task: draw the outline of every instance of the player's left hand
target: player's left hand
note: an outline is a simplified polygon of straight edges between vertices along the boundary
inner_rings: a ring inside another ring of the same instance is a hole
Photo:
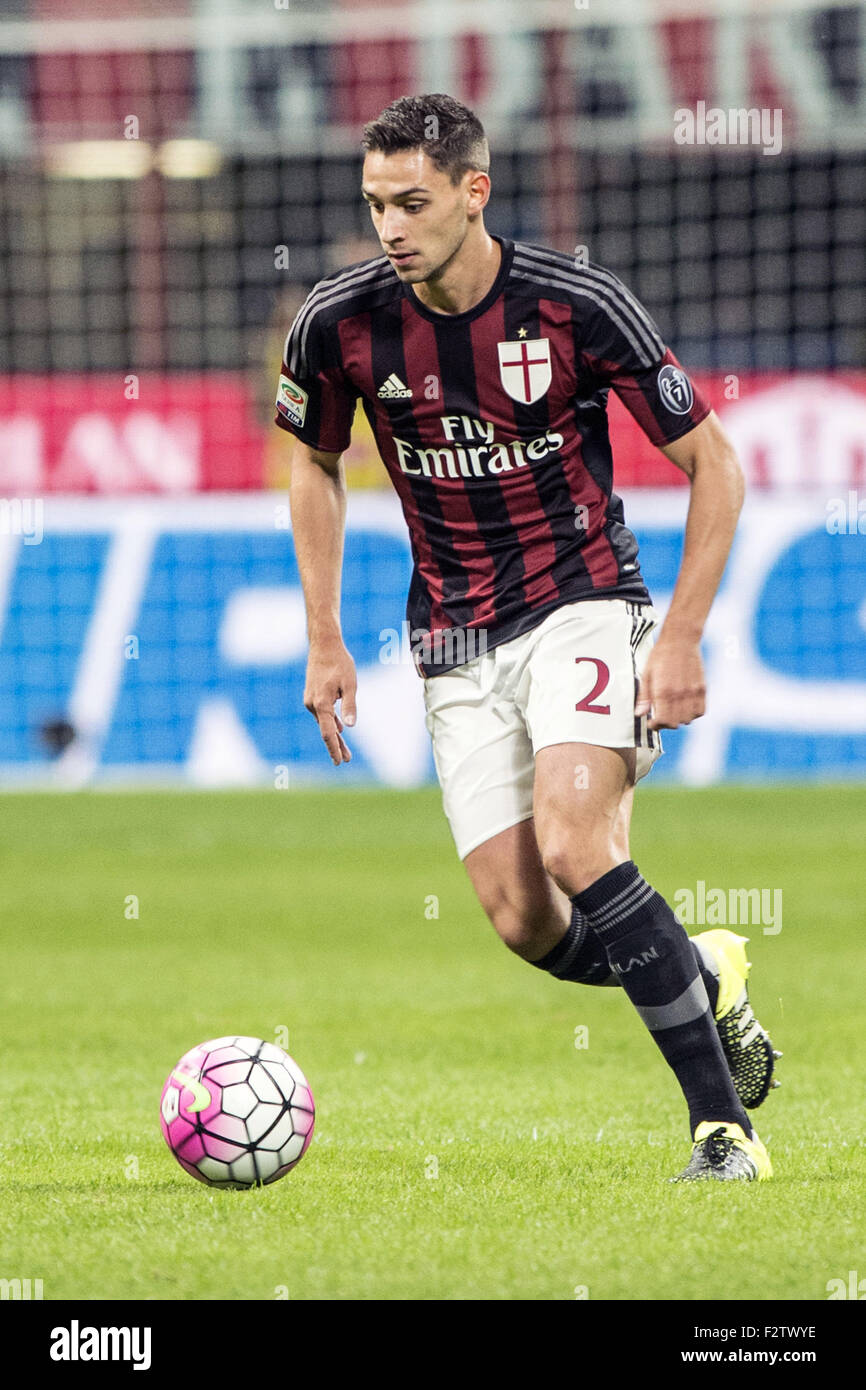
[[[706,706],[706,684],[699,642],[689,638],[667,636],[662,632],[648,659],[639,688],[635,709],[636,716],[649,715],[648,728],[652,730],[671,729],[690,723],[704,714]]]

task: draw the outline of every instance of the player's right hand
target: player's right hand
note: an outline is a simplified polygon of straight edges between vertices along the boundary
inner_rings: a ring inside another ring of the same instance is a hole
[[[310,644],[303,701],[305,708],[314,715],[334,766],[351,761],[351,753],[342,736],[344,727],[355,723],[357,678],[354,661],[340,640],[324,643]],[[335,704],[340,699],[340,714],[336,713]]]

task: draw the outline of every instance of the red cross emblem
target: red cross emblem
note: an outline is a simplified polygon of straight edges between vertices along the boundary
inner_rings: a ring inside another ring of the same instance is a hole
[[[498,349],[501,383],[508,395],[517,402],[528,405],[540,399],[549,389],[552,379],[552,372],[549,339],[497,343]]]

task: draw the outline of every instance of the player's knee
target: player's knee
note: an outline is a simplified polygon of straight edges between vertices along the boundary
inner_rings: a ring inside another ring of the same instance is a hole
[[[533,958],[537,953],[538,940],[550,930],[551,909],[549,903],[543,906],[527,903],[515,903],[503,898],[486,908],[487,914],[498,935],[507,948],[522,958]]]
[[[542,857],[545,869],[560,889],[570,897],[585,890],[612,865],[610,847],[586,843],[579,844],[571,841],[553,840],[546,846]]]
[[[576,873],[578,856],[576,846],[561,839],[552,839],[543,846],[542,859],[546,871],[558,886],[570,896],[579,891],[573,884]]]

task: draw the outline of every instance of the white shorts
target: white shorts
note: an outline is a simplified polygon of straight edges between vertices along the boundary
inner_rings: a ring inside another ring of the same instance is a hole
[[[426,724],[432,738],[434,760],[443,796],[443,806],[461,859],[484,841],[533,814],[534,756],[542,747],[569,742],[637,749],[636,778],[644,777],[662,751],[659,733],[646,728],[646,717],[637,720],[634,711],[639,680],[655,639],[659,619],[651,606],[621,599],[583,601],[562,605],[526,634],[501,644],[450,671],[424,680]]]

